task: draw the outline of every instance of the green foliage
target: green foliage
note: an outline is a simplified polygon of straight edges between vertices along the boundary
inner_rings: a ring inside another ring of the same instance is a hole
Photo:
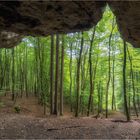
[[[4,107],[4,103],[0,101],[0,107]]]
[[[15,113],[20,113],[21,111],[21,107],[19,106],[15,106],[14,109]]]

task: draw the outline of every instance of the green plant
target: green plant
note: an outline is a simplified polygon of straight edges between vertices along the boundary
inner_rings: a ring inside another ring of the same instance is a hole
[[[14,109],[16,113],[20,113],[21,111],[21,107],[19,106],[15,106]]]

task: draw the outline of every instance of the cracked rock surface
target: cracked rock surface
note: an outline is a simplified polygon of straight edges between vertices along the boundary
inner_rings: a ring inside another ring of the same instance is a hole
[[[108,2],[102,1],[45,1],[30,1],[1,1],[0,4],[0,41],[1,47],[7,48],[9,47],[13,47],[20,42],[22,37],[30,35],[33,36],[44,36],[57,33],[66,33],[79,31],[83,30],[87,30],[96,25],[101,18],[105,7],[107,2],[108,3],[116,17],[118,26],[122,36],[125,40],[129,42],[135,47],[140,47],[140,7],[140,2],[138,1],[106,1]]]
[[[140,48],[140,1],[121,1],[117,2],[119,1],[114,2],[110,1],[112,2],[109,2],[109,6],[110,6],[114,14],[116,15],[117,23],[119,27],[120,32],[122,36],[125,40],[129,42],[135,47],[136,47]]]

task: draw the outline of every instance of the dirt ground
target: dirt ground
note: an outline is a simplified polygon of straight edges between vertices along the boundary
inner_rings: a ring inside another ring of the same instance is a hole
[[[92,117],[83,117],[75,118],[66,113],[66,115],[62,117],[50,116],[43,116],[43,108],[37,104],[37,100],[35,98],[24,100],[18,100],[17,103],[18,105],[22,106],[23,110],[20,114],[18,114],[14,112],[12,106],[11,108],[12,101],[8,98],[3,99],[6,101],[5,106],[1,107],[0,110],[0,138],[3,139],[19,139],[17,138],[24,139],[47,139],[51,138],[56,139],[140,139],[140,119],[134,119],[133,121],[129,122],[125,122],[123,116],[124,118],[123,114],[122,116],[118,113],[114,115],[115,117],[112,116],[108,119],[97,119]]]
[[[113,122],[113,120],[100,119],[90,118],[63,118],[58,117],[58,118],[54,117],[50,118],[36,118],[32,116],[27,116],[15,114],[0,114],[0,138],[3,139],[14,139],[23,138],[27,139],[28,138],[43,139],[47,138],[64,139],[92,139],[90,138],[99,139],[136,139],[140,138],[140,123],[139,121],[125,122]]]

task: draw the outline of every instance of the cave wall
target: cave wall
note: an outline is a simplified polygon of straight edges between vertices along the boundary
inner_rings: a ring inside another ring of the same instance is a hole
[[[89,1],[30,1],[1,1],[0,4],[0,46],[5,48],[9,47],[13,47],[19,43],[23,37],[28,35],[35,36],[46,36],[51,34],[62,33],[77,32],[75,31],[87,30],[96,25],[101,18],[105,7],[107,3],[111,8],[113,12],[116,16],[118,26],[121,34],[124,39],[129,42],[135,47],[140,47],[140,37],[139,39],[140,31],[139,33],[140,25],[140,2],[128,1]]]
[[[116,1],[114,1],[109,2],[109,7],[110,5],[111,9],[115,15],[116,16],[116,20],[121,34],[124,40],[128,41],[129,42],[135,47],[140,48],[140,1],[118,1],[120,2]]]

